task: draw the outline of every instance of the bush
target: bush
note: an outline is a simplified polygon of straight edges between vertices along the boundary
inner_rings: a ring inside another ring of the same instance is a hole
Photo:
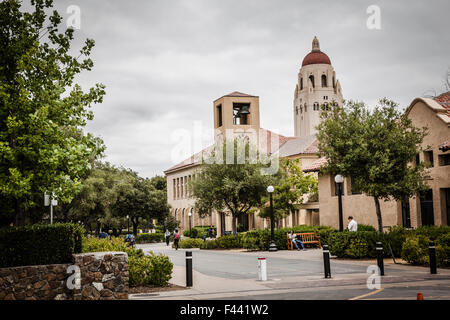
[[[377,231],[373,226],[369,225],[362,224],[358,224],[357,226],[357,230],[360,231]]]
[[[200,248],[202,245],[204,241],[201,239],[184,239],[179,241],[179,248],[186,248],[184,249],[193,248]],[[171,246],[174,247],[174,245]]]
[[[242,234],[238,234],[237,236],[229,235],[225,235],[220,237],[215,240],[211,240],[207,241],[210,242],[215,241],[218,248],[230,249],[231,248],[242,248],[242,238],[243,238]]]
[[[127,245],[121,237],[116,238],[112,237],[111,240],[107,239],[90,238],[83,241],[83,252],[121,251],[128,253],[129,275],[129,283],[131,286],[151,284],[161,286],[166,286],[171,277],[173,266],[168,257],[163,255],[155,255],[151,251],[149,256],[145,256],[142,250],[127,246]]]
[[[80,225],[71,223],[57,223],[52,225],[44,224],[38,224],[21,227],[7,227],[0,229],[0,267],[7,267],[33,265],[56,264],[71,262],[73,254],[82,252],[82,237],[84,230]]]
[[[328,243],[331,254],[341,258],[374,258],[377,256],[376,251],[376,242],[381,241],[386,248],[386,239],[385,235],[374,231],[358,231],[356,232],[335,232],[331,234]],[[389,251],[384,248],[383,252],[387,257]]]
[[[413,234],[408,236],[402,248],[402,259],[412,264],[419,265],[429,265],[429,245],[430,237],[426,236],[421,233],[417,234]],[[443,267],[450,266],[450,234],[449,233],[445,234],[442,234],[435,240],[436,262],[438,267]],[[437,235],[434,231],[430,234]]]
[[[173,264],[167,256],[160,254],[156,256],[152,251],[148,257],[144,257],[150,261],[151,269],[149,279],[149,283],[160,286],[166,286],[171,278],[173,268]]]
[[[136,243],[154,243],[161,242],[165,240],[165,236],[164,233],[138,233],[136,237]]]

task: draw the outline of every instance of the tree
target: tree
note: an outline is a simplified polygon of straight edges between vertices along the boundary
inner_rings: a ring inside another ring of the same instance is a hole
[[[112,206],[112,211],[114,216],[121,217],[129,216],[133,227],[133,233],[137,235],[137,230],[139,223],[143,220],[151,221],[152,219],[156,219],[159,221],[163,221],[169,214],[170,209],[167,200],[166,190],[159,190],[154,187],[154,183],[152,180],[139,177],[136,173],[129,170],[128,173],[128,178],[118,185],[117,192],[118,193],[116,202]]]
[[[15,225],[23,225],[31,208],[36,205],[36,199],[42,200],[44,191],[55,192],[60,202],[70,202],[74,195],[81,190],[81,180],[89,169],[91,159],[99,156],[104,148],[102,142],[89,134],[85,135],[80,132],[87,122],[93,118],[93,113],[88,108],[96,103],[101,103],[105,87],[99,83],[85,92],[79,85],[74,84],[75,76],[82,72],[92,70],[93,63],[89,56],[94,45],[94,41],[90,39],[86,40],[77,57],[70,54],[74,31],[71,27],[60,33],[62,19],[56,10],[48,17],[45,11],[53,6],[52,0],[32,0],[33,12],[25,12],[21,7],[22,1],[14,0],[0,1],[0,178],[0,203],[7,205],[6,210],[2,212],[2,216],[14,215]]]
[[[295,203],[303,203],[306,195],[317,193],[318,185],[317,178],[311,175],[305,175],[300,167],[298,159],[293,159],[285,158],[280,160],[280,167],[279,171],[273,180],[274,182],[273,203],[274,213],[274,218],[278,220],[283,218],[290,214],[295,208]],[[266,196],[262,198],[265,205],[260,208],[259,216],[265,218],[270,217],[269,196]]]
[[[189,187],[195,199],[195,208],[201,217],[211,214],[212,210],[216,210],[221,213],[231,214],[232,218],[232,233],[236,234],[238,217],[246,214],[253,208],[258,208],[261,206],[263,197],[266,193],[266,189],[273,177],[261,173],[261,162],[251,163],[248,158],[250,146],[247,144],[245,149],[246,157],[244,163],[238,163],[237,159],[238,155],[237,140],[233,143],[227,143],[234,146],[234,159],[233,163],[220,164],[214,161],[217,151],[213,152],[201,167],[201,171],[197,178],[191,182]],[[223,159],[226,159],[227,142],[222,146],[219,150],[223,150]]]
[[[426,189],[424,178],[426,173],[424,165],[420,164],[412,166],[411,163],[418,152],[426,132],[426,128],[416,128],[408,118],[398,110],[398,106],[395,102],[382,98],[372,112],[364,103],[349,101],[343,107],[333,104],[330,111],[323,111],[321,115],[322,120],[318,127],[319,150],[327,158],[328,166],[322,171],[331,174],[339,173],[345,176],[353,176],[355,187],[374,199],[378,224],[378,231],[382,232],[382,218],[379,200],[403,200]]]

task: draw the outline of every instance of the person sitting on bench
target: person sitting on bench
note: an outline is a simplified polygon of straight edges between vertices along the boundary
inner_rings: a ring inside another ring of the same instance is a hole
[[[296,238],[298,237],[297,236],[294,232],[293,234],[293,230],[291,230],[290,237],[291,240],[294,246],[297,250],[300,250],[298,246],[299,243],[302,248],[302,250],[305,250],[304,246],[301,240]]]

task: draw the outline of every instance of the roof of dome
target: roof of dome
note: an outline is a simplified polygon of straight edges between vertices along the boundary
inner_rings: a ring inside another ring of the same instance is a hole
[[[314,37],[312,44],[312,51],[308,54],[307,54],[303,60],[302,65],[303,66],[313,64],[330,64],[331,66],[331,62],[329,58],[324,52],[320,51],[320,46],[317,37]]]
[[[324,53],[320,51],[315,51],[317,52],[311,52],[305,56],[304,60],[303,58],[302,66],[313,64],[330,64],[331,66],[331,62],[328,56]]]

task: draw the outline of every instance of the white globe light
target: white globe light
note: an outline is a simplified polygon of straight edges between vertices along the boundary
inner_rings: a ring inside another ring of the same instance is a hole
[[[344,181],[344,177],[341,175],[339,174],[335,176],[335,182],[338,183],[343,183]]]
[[[274,187],[272,186],[268,186],[267,189],[268,194],[269,193],[273,193],[274,191]]]

